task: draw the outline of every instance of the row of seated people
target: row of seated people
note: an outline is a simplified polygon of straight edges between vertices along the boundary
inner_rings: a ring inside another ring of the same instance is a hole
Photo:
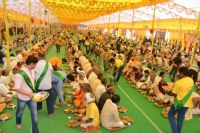
[[[120,96],[114,92],[114,85],[110,82],[107,86],[105,82],[105,81],[100,73],[99,69],[97,65],[92,65],[88,59],[84,56],[82,55],[81,51],[76,51],[76,56],[72,56],[67,52],[69,54],[70,62],[70,68],[72,68],[73,73],[67,75],[67,80],[70,82],[74,89],[73,94],[74,95],[73,99],[74,105],[78,108],[82,108],[86,105],[86,115],[78,119],[82,121],[81,128],[81,129],[86,130],[95,130],[99,129],[100,121],[102,126],[110,130],[117,130],[125,127],[123,122],[120,119],[117,104],[120,100]],[[72,50],[71,53],[73,53]]]
[[[161,71],[158,74],[157,72],[160,68],[156,67],[150,63],[147,64],[141,61],[141,62],[137,59],[136,58],[132,58],[126,66],[123,72],[124,77],[128,79],[130,84],[131,84],[138,89],[141,93],[149,95],[148,98],[150,100],[155,100],[157,105],[160,107],[165,107],[163,108],[169,109],[170,103],[173,103],[174,99],[174,97],[170,95],[174,87],[174,83],[175,81],[173,78],[171,81],[167,82],[166,77],[167,77],[167,73],[165,70]],[[188,110],[185,117],[186,120],[192,119],[192,115],[200,114],[199,101],[200,103],[200,94],[198,90],[195,93],[194,91],[192,96],[193,100],[193,108]]]

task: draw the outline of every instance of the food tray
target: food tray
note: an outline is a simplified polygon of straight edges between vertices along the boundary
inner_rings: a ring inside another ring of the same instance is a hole
[[[47,99],[49,95],[49,93],[44,91],[40,91],[42,92],[35,93],[32,99],[33,101],[37,102],[41,102]]]

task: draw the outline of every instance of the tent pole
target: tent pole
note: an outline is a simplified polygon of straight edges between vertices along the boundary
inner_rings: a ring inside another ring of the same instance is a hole
[[[17,37],[18,32],[17,34],[18,30],[18,28],[17,19],[18,21],[17,17],[18,19],[17,14],[16,12],[16,32],[15,30],[16,34]]]
[[[108,22],[109,20],[108,25],[108,33],[110,33],[110,15],[109,13],[109,17]]]
[[[131,29],[130,39],[132,40],[133,31],[134,21],[134,13],[135,13],[133,8],[132,16]]]
[[[41,11],[41,5],[39,3],[39,11],[40,23],[39,22],[40,29],[39,27],[40,33],[40,42],[42,42],[42,28],[41,30],[42,26]]]
[[[30,49],[32,49],[33,45],[32,47],[32,26],[31,13],[32,8],[31,1],[32,0],[29,0],[29,37],[30,35],[29,41],[30,45]]]
[[[190,66],[192,66],[194,57],[196,51],[197,45],[198,42],[199,45],[200,42],[197,41],[199,41],[198,38],[200,35],[199,36],[200,32],[200,12],[199,14],[197,27],[196,34],[195,38],[196,37],[197,42],[193,43],[195,44],[194,45],[191,57],[190,62]]]
[[[3,8],[4,19],[6,31],[6,50],[7,64],[7,70],[10,71],[10,50],[9,52],[10,46],[9,47],[10,43],[9,45],[10,41],[9,28],[8,19],[6,5],[6,0],[2,0]]]
[[[118,38],[119,36],[119,31],[120,23],[120,19],[121,15],[120,17],[121,12],[119,12],[118,21]]]
[[[154,30],[155,20],[156,6],[155,4],[154,6],[153,18],[152,23],[152,28],[153,32],[151,36],[152,46],[152,50],[153,52],[154,44]]]
[[[176,52],[178,52],[178,46],[180,41],[181,43],[182,33],[182,18],[180,16],[179,21],[179,30],[178,41],[176,45]]]

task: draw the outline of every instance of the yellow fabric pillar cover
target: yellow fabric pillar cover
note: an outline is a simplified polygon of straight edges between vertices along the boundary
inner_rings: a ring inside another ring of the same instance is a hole
[[[156,6],[155,4],[154,7],[153,17],[152,24],[152,29],[153,31],[151,37],[152,43],[153,48],[154,46],[154,30],[155,20]]]
[[[119,12],[118,21],[118,36],[119,38],[119,34],[120,22],[120,16],[121,12]]]
[[[40,42],[42,42],[42,27],[41,14],[41,5],[39,5],[39,13],[40,21],[39,25],[40,35]]]
[[[3,7],[4,19],[6,31],[6,49],[7,63],[7,70],[10,71],[10,51],[9,53],[10,45],[9,47],[10,43],[9,45],[10,41],[9,28],[9,26],[7,16],[6,1],[7,0],[2,0],[3,3]]]
[[[29,34],[30,38],[29,36],[30,49],[32,49],[33,45],[32,47],[32,19],[31,15],[32,7],[31,0],[29,0]]]
[[[110,16],[109,14],[108,23],[108,33],[110,33]]]
[[[134,20],[134,10],[133,8],[132,17],[131,27],[130,31],[131,30],[130,38],[132,41],[133,32]]]
[[[190,61],[190,66],[192,66],[194,57],[196,50],[198,41],[197,40],[199,36],[200,30],[199,32],[200,28],[200,12],[199,14],[198,21],[196,33],[194,34],[196,34],[195,37],[196,41],[195,41],[192,53]]]

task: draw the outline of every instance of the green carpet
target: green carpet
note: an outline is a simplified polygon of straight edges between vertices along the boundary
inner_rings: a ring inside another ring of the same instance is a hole
[[[139,93],[136,89],[132,88],[124,78],[121,78],[119,82],[119,86],[117,85],[115,86],[116,90],[116,93],[120,94],[121,98],[120,104],[128,108],[128,112],[119,115],[125,115],[130,116],[134,119],[135,123],[122,130],[116,131],[116,133],[157,133],[161,132],[165,133],[169,133],[171,132],[168,120],[162,117],[161,114],[162,109],[156,107],[150,102],[145,99],[142,94]],[[60,109],[56,109],[53,117],[49,118],[47,114],[46,105],[43,110],[38,112],[38,122],[40,133],[62,133],[66,132],[73,133],[81,132],[79,128],[69,128],[65,126],[69,116],[73,117],[73,115],[69,115],[64,113],[64,109],[63,105]],[[6,110],[3,112],[9,112],[13,114],[13,118],[5,122],[0,122],[0,126],[3,130],[3,133],[30,133],[31,129],[31,123],[29,111],[27,107],[24,111],[22,123],[24,129],[18,130],[15,129],[15,110]],[[183,128],[182,133],[200,133],[200,125],[199,127],[200,117],[194,117],[194,119],[189,121],[185,121]],[[64,47],[61,48],[61,54],[55,54],[56,50],[54,46],[48,53],[46,58],[48,59],[53,56],[57,56],[61,58],[65,57],[64,51]],[[102,127],[99,131],[93,133],[109,133],[109,131]]]

